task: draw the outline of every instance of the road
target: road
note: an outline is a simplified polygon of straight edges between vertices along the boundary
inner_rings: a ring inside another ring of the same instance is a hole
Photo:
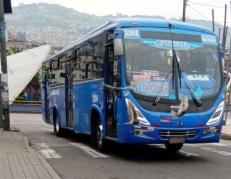
[[[185,145],[179,153],[175,154],[169,154],[162,145],[156,145],[142,146],[111,144],[109,152],[105,153],[98,152],[91,148],[89,144],[89,138],[85,136],[79,136],[69,132],[64,138],[59,138],[54,135],[52,126],[45,125],[40,114],[11,114],[11,119],[12,127],[15,127],[28,136],[31,143],[32,147],[39,151],[61,177],[65,179],[142,179],[142,178],[149,179],[189,179],[193,178],[198,179],[206,178],[213,179],[231,179],[231,141],[222,140],[220,144],[213,144]]]

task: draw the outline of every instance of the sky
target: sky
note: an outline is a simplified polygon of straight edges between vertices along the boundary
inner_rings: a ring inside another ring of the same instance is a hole
[[[11,0],[13,5],[13,6],[17,6],[21,3],[27,4],[32,3],[37,3],[42,2],[59,4],[67,7],[72,8],[78,11],[97,15],[99,16],[111,14],[114,15],[118,13],[129,15],[156,15],[163,16],[167,18],[175,17],[177,18],[181,18],[182,14],[183,0]],[[191,19],[195,19],[212,20],[211,9],[214,9],[215,13],[215,21],[221,24],[223,23],[224,15],[224,4],[226,3],[228,5],[227,18],[229,27],[231,24],[230,1],[231,0],[188,0],[186,12],[186,18]]]

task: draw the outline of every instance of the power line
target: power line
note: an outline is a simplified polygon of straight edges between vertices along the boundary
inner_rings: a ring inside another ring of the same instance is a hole
[[[189,4],[188,3],[188,7],[192,8],[191,9],[202,17],[208,20],[209,22],[210,20],[210,19],[200,12],[195,8],[193,7]]]
[[[215,21],[215,23],[223,23],[225,21]],[[188,18],[188,20],[196,20],[198,19],[194,19]],[[231,24],[231,21],[229,21],[225,23]],[[212,22],[211,20],[207,20],[205,21]]]
[[[213,5],[204,3],[194,2],[191,1],[188,3],[193,4],[201,6],[204,6],[209,7],[207,6],[211,7],[218,8],[223,8],[224,10],[224,7],[222,6]]]

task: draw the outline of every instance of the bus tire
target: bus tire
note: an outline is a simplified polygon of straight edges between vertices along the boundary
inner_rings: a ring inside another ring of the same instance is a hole
[[[166,149],[170,152],[174,152],[173,153],[178,151],[183,147],[183,143],[175,144],[165,143],[165,145]]]
[[[92,123],[91,128],[91,142],[94,148],[95,148],[100,151],[104,152],[106,148],[105,138],[104,140],[103,135],[103,127],[100,121],[99,116],[100,115],[94,115],[91,117],[96,118],[91,120]]]
[[[62,128],[61,127],[60,121],[58,119],[56,110],[54,110],[53,113],[53,120],[54,128],[54,132],[56,135],[56,136],[60,137],[64,136],[64,129]]]

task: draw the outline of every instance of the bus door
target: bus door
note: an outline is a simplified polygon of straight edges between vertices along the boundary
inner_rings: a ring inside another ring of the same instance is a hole
[[[49,104],[48,91],[49,93],[48,86],[48,73],[46,72],[41,73],[43,74],[42,86],[42,90],[41,90],[43,94],[43,104],[44,102],[43,106],[45,107],[43,107],[44,113],[44,118],[46,122],[50,123],[49,118]]]
[[[65,102],[66,100],[66,121],[67,127],[73,128],[73,118],[74,120],[73,113],[73,67],[71,63],[72,62],[67,62],[66,67],[66,80],[65,78],[66,97]]]
[[[110,137],[116,137],[117,135],[117,128],[115,111],[116,104],[115,106],[116,97],[116,93],[113,87],[115,82],[114,75],[115,64],[114,57],[113,44],[106,46],[106,50],[105,55],[106,56],[105,61],[105,71],[106,69],[105,76],[105,95],[106,101],[105,99],[106,106],[105,104],[106,112],[106,135]]]

